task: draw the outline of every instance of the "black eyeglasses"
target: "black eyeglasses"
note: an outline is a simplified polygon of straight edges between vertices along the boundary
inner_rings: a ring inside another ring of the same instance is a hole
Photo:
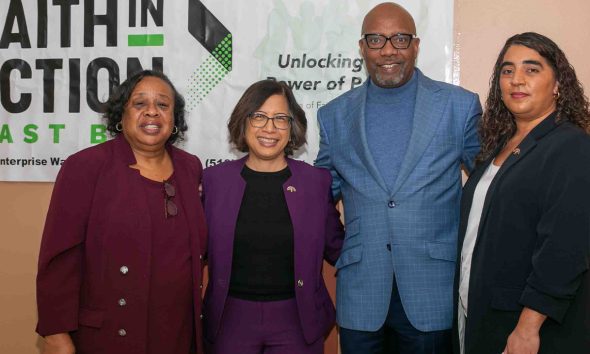
[[[374,34],[370,33],[368,34],[363,34],[363,38],[366,40],[367,46],[371,49],[382,49],[385,45],[388,40],[389,40],[394,48],[399,49],[408,49],[413,39],[418,37],[414,34],[402,33],[398,33],[393,35],[389,37],[379,34]]]
[[[272,120],[273,126],[277,129],[282,130],[286,130],[291,126],[291,122],[293,118],[287,115],[277,115],[273,117],[269,117],[262,113],[258,112],[253,112],[248,117],[251,125],[256,128],[261,128],[265,127],[268,122],[268,120]]]
[[[177,206],[176,205],[172,200],[172,199],[175,195],[175,187],[171,184],[166,181],[163,181],[164,189],[165,212],[165,218],[168,218],[170,216],[176,216],[178,212]]]

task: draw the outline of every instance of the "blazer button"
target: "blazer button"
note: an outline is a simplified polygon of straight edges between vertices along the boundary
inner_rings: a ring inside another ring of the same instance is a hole
[[[118,335],[122,337],[125,337],[126,335],[127,334],[125,329],[119,329],[118,331]]]
[[[120,269],[119,268],[121,274],[126,275],[129,271],[128,267],[126,266],[121,266]]]
[[[392,200],[388,202],[388,207],[390,208],[394,208],[396,205],[394,201]]]
[[[122,298],[118,300],[118,305],[122,307],[125,306],[127,305],[125,304],[127,304],[125,299],[123,298]]]
[[[299,279],[297,282],[297,286],[299,287],[303,287],[304,283],[303,280]]]
[[[200,316],[199,316],[201,320],[205,317],[201,314]]]

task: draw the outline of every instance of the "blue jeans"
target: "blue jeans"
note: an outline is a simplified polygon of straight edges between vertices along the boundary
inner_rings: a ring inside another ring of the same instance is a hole
[[[450,329],[438,331],[424,332],[418,330],[412,326],[407,317],[403,308],[395,279],[393,283],[392,295],[388,314],[383,327],[374,332],[353,330],[340,327],[341,354],[444,354],[448,354],[452,353],[452,338]]]

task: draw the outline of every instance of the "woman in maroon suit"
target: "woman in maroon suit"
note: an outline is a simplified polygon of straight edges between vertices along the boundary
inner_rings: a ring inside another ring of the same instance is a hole
[[[126,80],[108,101],[105,116],[109,130],[117,136],[112,140],[74,154],[64,162],[56,181],[42,239],[37,280],[37,295],[39,320],[36,332],[45,337],[44,353],[113,354],[180,353],[202,353],[200,317],[201,313],[200,288],[206,229],[198,189],[202,169],[199,159],[171,145],[187,130],[184,115],[184,101],[166,76],[159,72],[144,71]]]
[[[286,157],[304,144],[307,122],[303,111],[286,85],[272,80],[256,82],[247,89],[232,113],[228,126],[231,141],[239,151],[248,152],[247,157],[219,165],[205,170],[203,180],[204,206],[210,232],[208,252],[209,278],[204,307],[205,336],[209,343],[208,352],[218,354],[308,354],[322,353],[324,338],[335,323],[335,311],[322,277],[322,265],[324,259],[333,264],[338,259],[344,232],[330,194],[331,177],[329,172]]]

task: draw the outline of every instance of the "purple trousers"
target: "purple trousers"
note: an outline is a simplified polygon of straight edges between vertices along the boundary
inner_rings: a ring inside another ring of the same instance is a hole
[[[208,343],[206,353],[212,354],[323,354],[324,337],[311,344],[305,342],[300,322],[295,299],[276,301],[250,301],[227,297],[219,331],[213,343]]]

